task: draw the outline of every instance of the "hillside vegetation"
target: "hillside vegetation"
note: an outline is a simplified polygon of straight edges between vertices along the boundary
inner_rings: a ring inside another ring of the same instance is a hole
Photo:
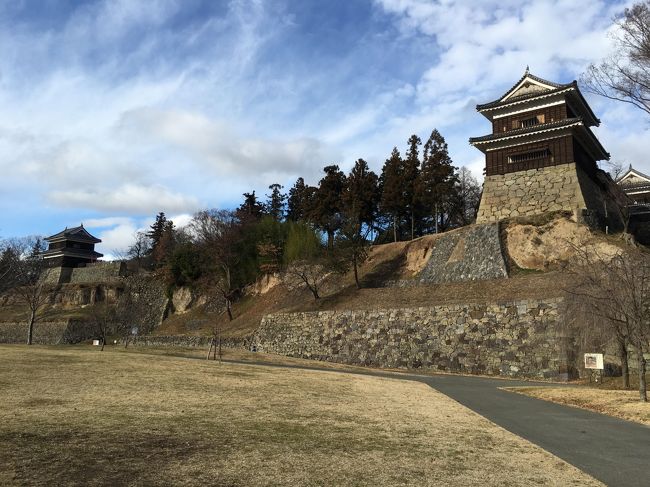
[[[430,306],[438,304],[456,304],[509,301],[531,298],[547,298],[562,296],[573,277],[564,268],[575,257],[576,249],[590,249],[604,257],[620,251],[624,244],[620,237],[593,233],[585,226],[560,215],[554,218],[536,221],[529,219],[509,222],[502,226],[503,251],[509,264],[509,278],[436,284],[418,283],[411,287],[383,287],[387,281],[414,280],[427,263],[436,240],[450,235],[453,231],[419,238],[412,241],[377,245],[370,248],[369,257],[359,268],[361,289],[356,288],[352,271],[342,275],[330,275],[323,287],[322,297],[317,300],[305,289],[287,287],[279,276],[267,276],[249,288],[245,297],[233,306],[234,320],[230,323],[217,313],[204,313],[199,307],[180,314],[173,314],[156,330],[156,334],[207,334],[216,320],[222,323],[224,333],[228,336],[245,336],[255,331],[263,315],[278,312],[369,309]],[[475,252],[483,251],[478,247]]]

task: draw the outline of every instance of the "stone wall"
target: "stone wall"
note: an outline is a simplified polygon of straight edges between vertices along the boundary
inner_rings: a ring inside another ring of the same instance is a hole
[[[126,274],[126,264],[123,262],[96,262],[98,263],[88,264],[84,267],[73,268],[69,281],[71,283],[98,283],[118,280],[118,279]]]
[[[141,336],[129,337],[129,346],[143,346],[166,347],[190,347],[209,348],[212,337],[208,336],[176,335],[145,335]],[[222,347],[227,348],[248,348],[251,338],[222,338]]]
[[[498,175],[486,176],[480,205],[477,217],[477,223],[493,222],[508,218],[541,214],[549,212],[566,211],[572,212],[577,220],[596,228],[604,228],[606,224],[613,230],[622,230],[622,217],[617,203],[620,198],[619,191],[613,182],[609,181],[602,170],[595,175],[596,180],[585,173],[583,169],[574,163],[567,164]]]
[[[52,322],[35,322],[33,332],[33,343],[50,345],[59,344],[67,344],[76,343],[93,338],[97,338],[94,327],[90,324],[73,320],[68,321]],[[22,344],[26,343],[28,330],[28,326],[27,322],[0,322],[0,343]]]
[[[512,376],[566,379],[574,370],[575,352],[563,332],[560,318],[561,298],[541,300],[524,300],[505,303],[456,305],[378,310],[330,311],[275,314],[264,317],[253,339],[258,351],[358,365],[385,367],[431,368],[443,371]]]
[[[568,164],[499,175],[486,176],[479,211],[477,217],[477,223],[492,222],[511,217],[533,215],[553,211],[575,211],[586,207],[578,179],[576,164]]]
[[[434,241],[429,259],[426,265],[414,279],[395,281],[388,281],[384,286],[391,287],[405,287],[451,282],[488,279],[505,278],[509,276],[501,245],[499,223],[479,225],[472,225],[441,235]]]

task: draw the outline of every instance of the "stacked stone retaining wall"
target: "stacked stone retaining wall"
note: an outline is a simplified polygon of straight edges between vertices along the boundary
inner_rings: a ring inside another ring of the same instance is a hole
[[[213,337],[209,336],[173,335],[145,335],[141,336],[129,337],[129,346],[143,346],[166,347],[195,347],[208,348]],[[224,348],[248,348],[251,340],[251,337],[245,338],[222,338],[221,343]]]
[[[123,262],[96,262],[98,263],[88,264],[84,267],[74,268],[69,279],[69,283],[97,283],[115,281],[126,275],[126,264]]]
[[[94,338],[98,338],[95,327],[91,324],[72,320],[67,321],[47,322],[35,322],[33,330],[33,336],[32,340],[34,344],[40,344],[49,345],[78,343],[82,341]],[[19,344],[26,343],[28,331],[28,326],[27,322],[0,322],[0,343]]]
[[[497,175],[487,176],[484,181],[483,191],[476,223],[487,223],[520,216],[531,216],[550,212],[571,211],[577,220],[596,228],[604,229],[606,224],[610,230],[620,231],[623,226],[623,218],[618,206],[626,204],[620,190],[603,171],[597,171],[594,176],[590,176],[579,166],[574,163],[565,164]]]
[[[275,314],[264,317],[252,341],[258,350],[290,356],[378,367],[431,368],[442,371],[511,376],[565,379],[573,373],[574,350],[570,340],[564,335],[560,316],[561,298],[540,300],[530,299],[505,303],[454,305],[379,310],[329,311]]]
[[[500,236],[499,222],[480,225],[472,225],[441,235],[434,241],[430,256],[426,265],[414,279],[391,281],[385,283],[385,287],[409,287],[422,285],[488,279],[507,278],[508,274],[506,262],[503,255]]]
[[[476,223],[492,222],[511,217],[533,215],[553,211],[576,211],[587,206],[580,186],[576,165],[573,163],[485,177],[482,197]]]

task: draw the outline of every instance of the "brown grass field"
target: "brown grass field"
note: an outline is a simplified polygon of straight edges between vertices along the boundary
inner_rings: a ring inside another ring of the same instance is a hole
[[[1,345],[0,354],[0,485],[181,485],[248,486],[291,485],[299,486],[488,485],[602,485],[592,478],[541,449],[509,433],[425,385],[412,382],[339,373],[233,364],[107,349],[104,353],[89,347],[34,347]]]
[[[640,403],[638,390],[609,390],[601,388],[579,387],[517,387],[506,389],[540,399],[576,407],[582,408],[636,422],[650,426],[650,403]]]

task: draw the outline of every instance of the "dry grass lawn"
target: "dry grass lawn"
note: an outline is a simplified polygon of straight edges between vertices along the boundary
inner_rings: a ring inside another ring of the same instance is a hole
[[[212,485],[219,486],[314,485],[389,486],[398,485],[601,485],[597,481],[548,453],[498,427],[424,384],[348,374],[229,364],[166,356],[98,350],[84,347],[52,348],[2,345],[0,349],[0,485]]]
[[[579,387],[516,387],[507,389],[511,391],[531,396],[540,399],[590,410],[601,413],[644,424],[650,426],[650,403],[640,403],[638,390],[609,390],[597,388]]]

